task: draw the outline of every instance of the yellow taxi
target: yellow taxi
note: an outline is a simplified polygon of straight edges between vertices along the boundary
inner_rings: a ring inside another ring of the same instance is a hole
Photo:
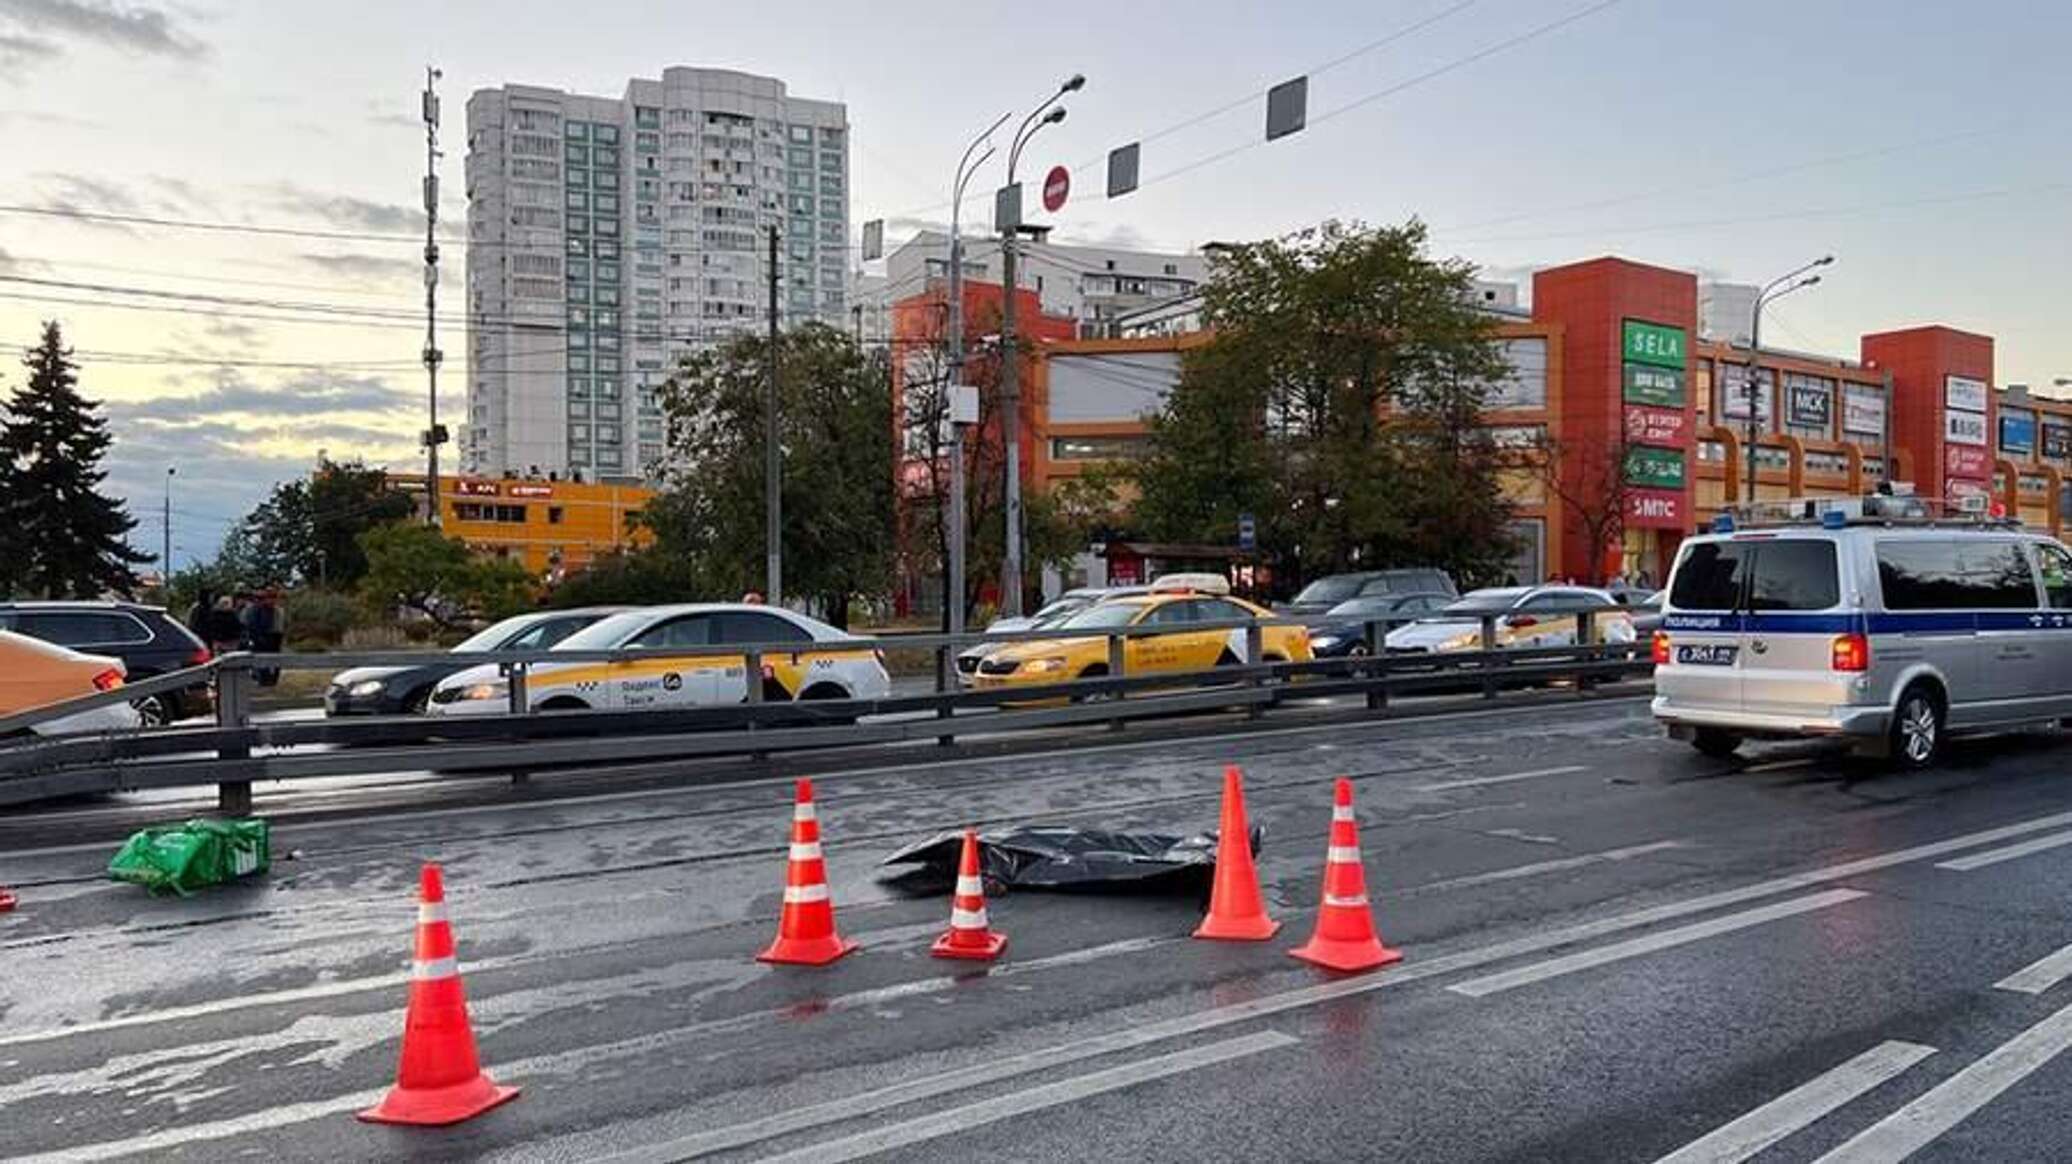
[[[1016,643],[992,653],[980,663],[972,685],[979,690],[1038,686],[1109,675],[1109,643],[1103,632],[1124,628],[1143,628],[1146,632],[1125,639],[1124,670],[1127,675],[1194,673],[1243,662],[1246,650],[1245,627],[1203,627],[1199,625],[1273,618],[1268,610],[1235,598],[1189,590],[1122,596],[1104,600],[1069,617],[1054,628],[1068,637]],[[1261,629],[1263,662],[1300,662],[1313,658],[1306,628],[1299,626],[1269,626]],[[1072,631],[1089,632],[1081,637],[1070,637]]]

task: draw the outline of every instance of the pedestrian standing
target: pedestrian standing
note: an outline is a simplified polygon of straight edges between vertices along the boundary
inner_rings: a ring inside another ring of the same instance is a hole
[[[220,655],[240,649],[243,636],[243,629],[233,597],[229,595],[217,596],[206,621],[206,632],[204,636],[213,653]]]

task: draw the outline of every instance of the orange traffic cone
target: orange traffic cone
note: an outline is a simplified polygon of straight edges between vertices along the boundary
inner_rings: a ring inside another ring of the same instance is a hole
[[[1334,806],[1320,908],[1313,937],[1290,954],[1329,969],[1351,972],[1376,968],[1402,960],[1402,952],[1383,946],[1376,931],[1367,895],[1352,801],[1352,787],[1349,779],[1341,778],[1336,782]]]
[[[1216,865],[1208,914],[1192,936],[1199,939],[1259,941],[1271,938],[1280,929],[1280,923],[1266,916],[1251,848],[1239,767],[1231,764],[1225,771]]]
[[[1007,935],[990,930],[987,916],[976,831],[967,829],[964,838],[957,880],[953,896],[950,928],[932,945],[931,952],[935,957],[975,960],[991,960],[999,956],[1007,944]]]
[[[455,942],[444,904],[442,872],[436,863],[423,865],[415,956],[397,1082],[378,1105],[357,1113],[362,1121],[429,1126],[455,1124],[516,1097],[518,1088],[497,1086],[480,1069],[455,954]]]
[[[802,777],[796,784],[796,799],[779,932],[772,944],[757,956],[759,961],[816,965],[829,963],[856,948],[858,943],[844,939],[836,932],[831,898],[827,881],[811,781]]]

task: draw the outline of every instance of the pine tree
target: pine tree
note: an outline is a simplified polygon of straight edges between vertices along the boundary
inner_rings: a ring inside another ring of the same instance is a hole
[[[78,394],[76,366],[55,321],[46,323],[40,343],[23,357],[29,380],[9,398],[4,425],[0,425],[0,512],[4,512],[6,580],[17,593],[51,598],[98,597],[110,591],[128,593],[137,585],[132,566],[150,559],[130,546],[125,537],[135,524],[120,501],[98,492],[106,476],[100,465],[112,441],[97,403]]]

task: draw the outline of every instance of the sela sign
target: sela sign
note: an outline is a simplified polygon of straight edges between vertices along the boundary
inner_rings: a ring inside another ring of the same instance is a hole
[[[1983,446],[1987,445],[1987,423],[1983,413],[1952,411],[1945,410],[1945,442],[1950,445]]]
[[[1948,445],[1945,449],[1945,474],[1950,477],[1983,478],[1989,476],[1991,459],[1985,448],[1960,445]]]
[[[1988,386],[1984,381],[1972,378],[1950,375],[1946,377],[1945,404],[1947,409],[1983,414],[1987,408]]]
[[[1684,443],[1686,424],[1685,414],[1682,410],[1631,404],[1624,407],[1624,422],[1626,438],[1630,444],[1681,447]]]
[[[1625,525],[1630,528],[1682,529],[1685,525],[1685,506],[1683,494],[1679,491],[1642,488],[1628,489],[1625,501]]]
[[[1639,363],[1682,370],[1687,366],[1687,355],[1684,331],[1677,328],[1628,319],[1623,321],[1623,360],[1630,363]]]

